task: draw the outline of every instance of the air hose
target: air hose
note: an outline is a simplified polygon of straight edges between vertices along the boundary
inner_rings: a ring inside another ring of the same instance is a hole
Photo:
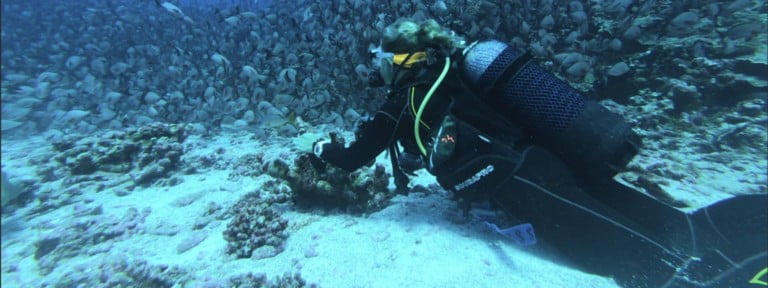
[[[419,131],[419,124],[421,120],[422,115],[431,97],[440,85],[444,79],[447,74],[450,67],[451,62],[449,57],[446,57],[444,66],[442,72],[423,99],[415,116],[414,127],[414,134],[416,141],[418,147],[423,156],[427,156],[427,151],[424,146],[421,139]]]

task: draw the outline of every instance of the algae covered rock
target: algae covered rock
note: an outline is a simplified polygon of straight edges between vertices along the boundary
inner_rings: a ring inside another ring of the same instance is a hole
[[[314,284],[306,282],[299,273],[292,274],[286,271],[283,275],[275,279],[269,280],[265,275],[250,273],[234,276],[229,279],[229,287],[236,288],[253,288],[257,287],[274,288],[313,288],[318,286]]]
[[[279,192],[257,191],[246,194],[232,207],[229,213],[233,215],[223,234],[227,243],[226,252],[240,258],[266,258],[274,256],[283,251],[284,243],[288,236],[285,230],[288,225],[288,221],[282,218],[279,213],[273,208],[273,204],[287,202],[288,195],[280,196],[279,190],[274,190]]]
[[[184,150],[182,143],[187,137],[185,125],[167,124],[161,124],[157,123],[144,126],[137,129],[129,129],[125,131],[114,131],[91,137],[72,135],[64,137],[53,143],[54,150],[59,153],[53,158],[65,167],[71,175],[90,175],[98,172],[109,173],[128,173],[137,185],[149,185],[159,179],[169,177],[171,173],[179,167]]]
[[[280,168],[266,170],[273,177],[284,179],[293,190],[293,201],[300,206],[318,206],[326,208],[340,208],[353,213],[371,212],[383,208],[395,193],[388,190],[389,176],[382,165],[377,165],[372,168],[362,168],[352,173],[325,163],[309,154],[305,154],[296,158],[291,166],[281,160],[274,160],[271,166]],[[289,167],[291,169],[286,173],[284,169]]]

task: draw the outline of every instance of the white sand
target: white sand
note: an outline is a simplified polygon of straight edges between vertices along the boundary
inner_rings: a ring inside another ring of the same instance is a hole
[[[62,275],[104,260],[127,259],[143,259],[153,264],[179,265],[200,281],[188,287],[197,287],[206,279],[224,279],[247,272],[264,273],[271,278],[287,272],[300,272],[303,278],[322,287],[618,287],[613,280],[581,272],[548,259],[540,246],[524,248],[486,230],[476,223],[463,219],[452,201],[444,195],[416,193],[395,197],[389,207],[372,215],[355,216],[342,213],[298,212],[286,206],[283,216],[289,220],[289,236],[284,251],[275,257],[263,259],[237,259],[225,253],[226,242],[222,235],[228,220],[211,222],[202,231],[208,235],[199,245],[181,254],[176,251],[177,244],[193,233],[192,224],[203,214],[209,202],[215,202],[227,209],[244,194],[258,189],[269,176],[243,177],[235,182],[226,180],[229,171],[212,169],[195,174],[182,176],[184,182],[174,187],[139,187],[128,195],[120,197],[108,189],[102,192],[84,191],[75,203],[90,207],[102,206],[104,214],[122,217],[129,208],[152,209],[144,224],[145,232],[99,245],[107,247],[106,252],[63,259],[52,273],[45,276],[40,275],[34,255],[36,240],[79,219],[73,215],[73,205],[67,205],[41,215],[30,215],[31,208],[39,204],[34,202],[10,214],[3,213],[2,258],[2,287],[39,287],[54,283]],[[187,155],[200,155],[210,153],[221,147],[226,149],[223,157],[231,159],[260,151],[276,156],[284,152],[289,139],[278,139],[266,145],[249,139],[247,135],[222,134],[209,139],[189,138]],[[27,164],[28,158],[41,153],[49,153],[50,145],[42,138],[24,141],[2,141],[3,169],[15,179],[34,178],[35,168]],[[200,197],[187,206],[177,207],[173,201],[190,194]],[[158,234],[153,227],[175,227],[179,232],[172,236]],[[45,183],[43,187],[63,189],[61,181]],[[415,182],[426,184],[433,183],[430,176],[420,176]],[[388,162],[382,154],[377,160],[383,164]],[[9,272],[7,265],[14,265],[14,272]]]

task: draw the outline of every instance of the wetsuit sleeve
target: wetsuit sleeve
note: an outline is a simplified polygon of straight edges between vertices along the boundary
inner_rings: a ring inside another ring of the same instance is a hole
[[[358,128],[355,139],[348,147],[344,147],[341,143],[327,143],[323,145],[319,157],[330,164],[351,172],[361,167],[372,160],[379,154],[386,149],[394,133],[397,126],[397,120],[404,105],[398,101],[391,100],[385,103],[376,113],[373,119]]]

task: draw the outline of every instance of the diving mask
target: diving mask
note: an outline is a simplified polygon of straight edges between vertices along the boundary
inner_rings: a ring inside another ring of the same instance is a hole
[[[377,58],[379,61],[379,71],[386,84],[390,85],[398,78],[404,75],[399,73],[403,69],[409,69],[413,67],[417,64],[428,60],[428,56],[427,52],[421,51],[420,52],[393,54],[393,53],[382,53],[381,57],[377,54]]]
[[[398,65],[404,68],[411,68],[415,64],[427,60],[427,53],[423,51],[419,51],[421,52],[408,53],[394,54],[392,58],[393,64]]]

